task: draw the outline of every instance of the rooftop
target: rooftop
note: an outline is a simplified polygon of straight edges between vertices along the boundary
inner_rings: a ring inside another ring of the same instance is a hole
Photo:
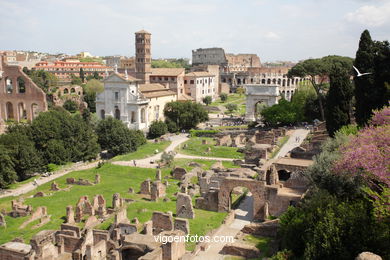
[[[192,72],[185,74],[185,76],[192,77],[212,77],[216,76],[206,71],[200,71],[198,72]]]
[[[183,68],[152,68],[151,71],[153,76],[177,76],[185,72],[185,69]]]
[[[156,83],[150,83],[146,84],[139,84],[139,89],[143,95],[147,98],[161,97],[166,96],[176,95],[176,93],[167,88],[163,85]]]

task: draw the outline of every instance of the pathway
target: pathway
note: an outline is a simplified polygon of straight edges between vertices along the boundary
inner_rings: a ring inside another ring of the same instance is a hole
[[[42,177],[36,178],[36,183],[37,181],[38,186],[44,184],[53,180],[57,178],[65,175],[71,172],[89,169],[96,167],[98,163],[96,160],[95,162],[89,163],[74,164],[71,166],[64,169],[58,171],[51,175],[47,177]],[[19,195],[27,193],[37,188],[37,185],[32,184],[34,183],[32,180],[31,182],[24,184],[19,187],[15,189],[7,190],[2,194],[0,194],[0,198],[12,196],[19,196]]]
[[[240,203],[239,208],[235,210],[235,218],[233,222],[229,225],[225,225],[221,226],[217,232],[212,237],[219,236],[220,239],[222,237],[230,236],[235,237],[245,225],[249,224],[252,218],[253,212],[253,199],[252,194],[248,193],[244,200]],[[217,243],[211,242],[209,248],[205,251],[201,251],[191,259],[196,260],[206,260],[210,259],[217,260],[221,260],[226,256],[219,253],[225,245],[225,242],[221,242]]]

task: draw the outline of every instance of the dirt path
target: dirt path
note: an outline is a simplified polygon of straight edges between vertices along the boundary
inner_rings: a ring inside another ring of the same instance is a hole
[[[87,163],[76,163],[71,166],[64,169],[58,171],[51,175],[47,177],[40,177],[36,178],[36,183],[39,185],[34,185],[34,181],[24,184],[17,188],[16,189],[6,190],[4,194],[0,194],[0,198],[2,198],[12,196],[19,196],[19,195],[27,193],[35,189],[39,186],[46,183],[51,181],[57,178],[65,175],[71,172],[76,171],[90,169],[97,166],[98,162],[96,161],[97,162]]]

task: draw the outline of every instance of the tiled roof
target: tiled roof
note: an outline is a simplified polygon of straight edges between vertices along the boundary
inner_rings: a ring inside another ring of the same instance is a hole
[[[208,72],[204,71],[200,71],[198,72],[192,72],[185,74],[185,76],[194,77],[212,77],[216,76]]]
[[[183,68],[152,68],[151,72],[152,72],[151,76],[177,76],[183,73],[186,70]]]
[[[192,97],[188,95],[183,93],[184,94],[179,94],[178,99],[180,101],[192,101],[196,100]]]
[[[139,84],[139,89],[143,95],[147,98],[151,98],[158,97],[175,95],[177,94],[164,86],[160,84],[155,84],[151,83],[153,84]]]

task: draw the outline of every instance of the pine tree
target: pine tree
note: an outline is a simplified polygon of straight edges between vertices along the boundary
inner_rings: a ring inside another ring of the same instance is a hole
[[[327,130],[330,136],[334,136],[334,133],[342,127],[342,126],[350,124],[351,120],[350,115],[351,103],[353,95],[353,90],[352,85],[350,79],[349,71],[335,63],[329,76],[330,78],[330,87],[329,91],[327,95],[326,112],[325,114],[326,118],[326,124]]]

